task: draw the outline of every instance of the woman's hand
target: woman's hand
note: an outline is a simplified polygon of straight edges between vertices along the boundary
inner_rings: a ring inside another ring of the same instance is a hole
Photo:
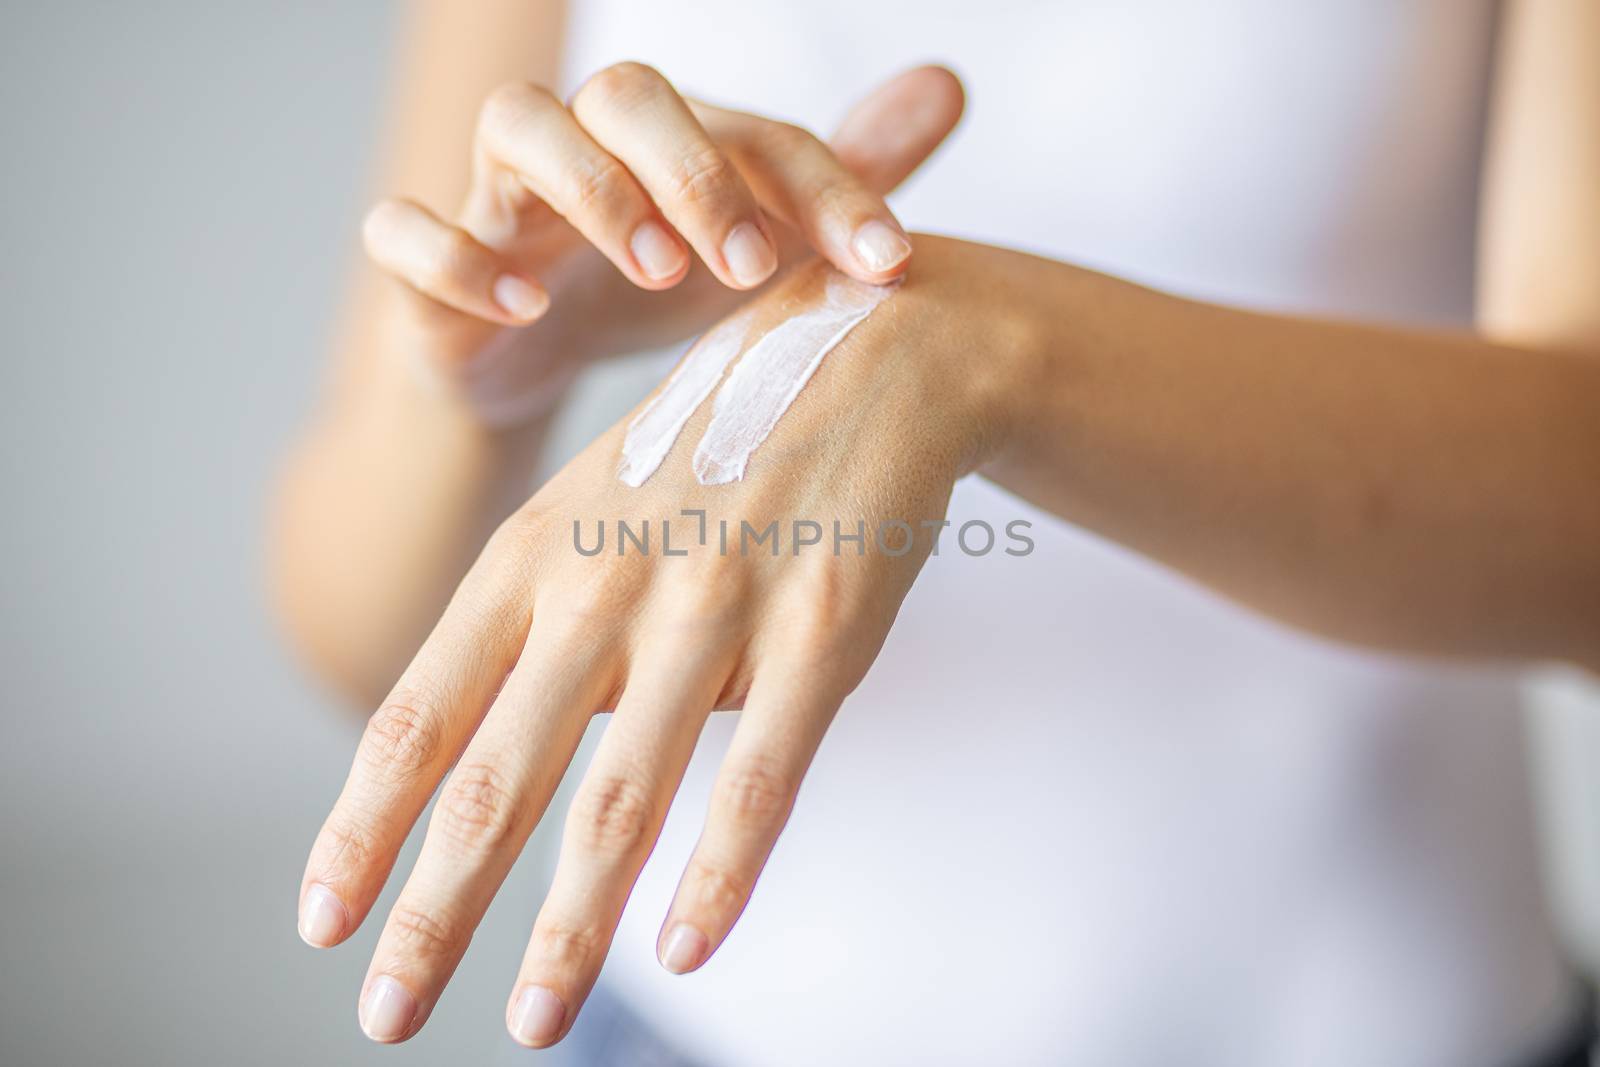
[[[556,873],[508,1006],[508,1025],[521,1043],[543,1047],[565,1035],[599,972],[624,904],[653,843],[710,710],[745,709],[717,783],[704,831],[663,924],[657,953],[670,971],[693,971],[722,943],[748,899],[831,717],[874,660],[905,594],[931,549],[954,482],[1005,445],[1031,346],[1029,279],[1040,260],[935,238],[918,238],[916,271],[826,358],[737,482],[709,487],[696,481],[689,460],[711,413],[703,403],[657,472],[638,490],[617,480],[624,423],[599,438],[496,531],[426,643],[365,730],[350,776],[312,851],[301,890],[301,932],[317,946],[345,940],[371,909],[412,826],[448,769],[418,862],[389,916],[362,992],[362,1025],[375,1040],[403,1040],[420,1029],[465,950],[471,935],[549,801],[594,714],[615,711],[570,809]],[[827,266],[801,266],[753,304],[751,338],[821,301]],[[637,535],[648,520],[649,550],[618,543],[619,519]],[[599,526],[607,528],[602,552],[592,552]]]
[[[455,221],[443,220],[415,201],[386,200],[370,212],[363,232],[371,258],[406,285],[409,324],[396,344],[468,393],[492,424],[513,424],[540,410],[585,358],[663,345],[697,332],[774,273],[780,261],[812,251],[862,282],[883,283],[902,274],[912,247],[882,197],[927,157],[959,119],[963,96],[955,77],[939,67],[918,68],[891,80],[861,101],[828,145],[796,126],[682,98],[662,75],[642,64],[622,63],[597,73],[564,105],[543,88],[514,82],[491,95],[482,108],[474,145],[472,187]]]

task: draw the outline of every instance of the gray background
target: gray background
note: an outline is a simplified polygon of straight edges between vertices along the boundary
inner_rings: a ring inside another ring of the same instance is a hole
[[[0,1064],[483,1063],[502,1042],[504,1004],[537,899],[538,871],[522,865],[490,925],[515,937],[480,937],[425,1034],[406,1048],[378,1049],[359,1034],[354,1007],[376,926],[329,954],[307,949],[295,935],[295,897],[306,850],[347,768],[357,722],[318,691],[286,653],[265,610],[261,565],[265,486],[317,383],[327,329],[354,246],[397,7],[382,0],[314,4],[118,3],[8,4],[0,11],[0,274],[1,560],[0,701],[6,719],[0,762]]]
[[[345,770],[356,729],[288,658],[265,612],[260,563],[265,485],[310,396],[360,213],[396,9],[382,0],[317,4],[10,4],[0,7],[0,339],[0,471],[0,702],[7,726],[0,744],[0,1064],[484,1062],[502,1048],[502,1006],[539,893],[538,854],[519,867],[426,1032],[406,1047],[380,1050],[360,1037],[353,1010],[376,924],[330,954],[305,949],[294,933],[295,895],[304,854]],[[1590,902],[1600,900],[1600,800],[1590,768],[1600,750],[1600,720],[1578,682],[1557,678],[1544,686],[1538,741],[1558,898],[1580,956],[1593,960],[1600,935]],[[613,401],[590,392],[591,411]]]

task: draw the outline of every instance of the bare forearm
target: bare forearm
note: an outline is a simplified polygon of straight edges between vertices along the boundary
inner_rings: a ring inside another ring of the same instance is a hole
[[[275,506],[271,548],[279,610],[295,640],[323,676],[363,704],[382,695],[424,636],[493,526],[527,495],[547,419],[508,431],[492,431],[465,405],[396,369],[396,373],[367,378],[361,391],[338,391],[307,430],[286,464]]]
[[[1189,302],[1095,274],[1047,266],[1051,351],[1039,368],[1015,445],[988,471],[999,481],[1048,508],[1287,622],[1335,638],[1410,652],[1600,660],[1600,372],[1600,361],[1582,354],[1492,344],[1474,337],[1264,315]]]
[[[404,322],[398,287],[364,264],[354,279],[331,352],[334,381],[318,414],[286,463],[274,508],[271,542],[275,597],[291,635],[326,679],[363,702],[385,691],[423,636],[495,521],[524,497],[544,427],[526,426],[514,434],[490,432],[465,405],[437,390],[421,389],[412,351],[420,336]],[[373,180],[376,194],[411,197],[449,213],[465,198],[476,115],[485,95],[509,79],[554,84],[564,35],[565,0],[409,0],[397,43],[384,141]]]

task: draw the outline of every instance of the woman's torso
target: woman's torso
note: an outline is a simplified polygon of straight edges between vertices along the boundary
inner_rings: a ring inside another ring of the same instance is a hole
[[[1498,1063],[1559,1023],[1568,997],[1536,877],[1513,679],[1500,673],[1420,666],[1327,646],[1290,633],[970,479],[956,488],[951,519],[1032,520],[1036,550],[1024,558],[943,551],[921,576],[877,665],[838,717],[751,906],[719,956],[693,977],[669,977],[653,959],[656,929],[695,838],[730,721],[716,717],[623,922],[604,981],[673,1042],[710,1062],[744,1065],[841,1063],[1358,1064]],[[655,63],[687,92],[828,127],[857,94],[896,70],[927,58],[952,62],[970,89],[964,126],[895,202],[907,226],[1036,250],[1198,296],[1276,307],[1463,323],[1469,312],[1474,187],[1492,15],[1489,2],[1286,4],[1273,0],[952,3],[594,1],[576,6],[568,69],[576,76],[625,57]]]

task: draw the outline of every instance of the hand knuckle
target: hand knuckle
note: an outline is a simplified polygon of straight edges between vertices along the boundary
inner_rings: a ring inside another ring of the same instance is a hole
[[[585,631],[608,632],[623,624],[631,615],[653,581],[649,562],[642,557],[618,558],[614,557],[584,561],[585,566],[552,571],[536,594],[536,608],[554,622],[556,632],[575,636]]]
[[[741,565],[737,559],[715,556],[703,561],[684,561],[689,564],[680,578],[667,584],[664,611],[671,620],[673,631],[698,635],[725,630],[743,618],[751,601],[752,578],[749,567]]]
[[[842,177],[837,177],[817,185],[811,196],[817,215],[840,215],[850,219],[862,214],[865,207],[863,192],[852,180]]]
[[[747,882],[724,867],[701,859],[692,860],[686,883],[688,894],[688,903],[693,910],[718,915],[736,912],[748,898],[751,888]]]
[[[574,100],[575,107],[581,99],[584,105],[597,105],[612,108],[629,108],[650,95],[668,87],[666,79],[651,66],[635,61],[623,61],[604,68],[592,75],[580,89]]]
[[[840,657],[853,658],[852,651],[859,643],[860,622],[864,608],[860,584],[847,567],[835,565],[830,564],[816,568],[806,577],[804,597],[774,614],[769,621],[781,630],[786,651],[803,664],[822,667]]]
[[[488,539],[473,569],[477,577],[485,579],[491,588],[515,587],[529,580],[537,562],[551,550],[551,535],[547,524],[532,513],[525,510],[514,514],[503,522]]]
[[[732,164],[715,145],[706,144],[688,152],[672,168],[669,177],[671,191],[676,199],[688,204],[703,204],[730,196],[737,179]]]
[[[731,767],[719,787],[718,799],[723,811],[735,824],[768,828],[786,817],[794,789],[786,774],[770,758],[748,757]]]
[[[561,969],[572,970],[583,969],[598,953],[606,942],[603,934],[596,926],[541,920],[535,927],[533,938],[539,956]]]
[[[476,247],[472,239],[460,230],[452,229],[441,234],[417,270],[416,282],[422,288],[440,290],[455,286],[467,273],[476,253]]]
[[[620,163],[608,156],[600,155],[576,165],[571,173],[572,186],[569,194],[571,202],[577,209],[587,212],[602,212],[609,202],[627,194],[629,181],[628,175]]]
[[[441,740],[441,721],[436,708],[416,693],[393,696],[369,719],[360,748],[373,767],[393,776],[410,777],[424,772],[432,765],[439,751]]]
[[[480,110],[478,128],[479,136],[491,146],[503,144],[524,129],[533,107],[546,91],[526,81],[512,81],[500,85],[486,97]]]
[[[409,213],[410,208],[406,202],[395,199],[385,199],[374,205],[363,219],[362,234],[364,245],[370,255],[380,260],[386,257],[391,236]]]
[[[615,854],[627,853],[644,844],[653,824],[655,804],[648,790],[637,782],[623,775],[609,775],[580,787],[569,814],[569,832],[575,834],[579,843],[591,851]]]
[[[433,824],[455,846],[474,851],[493,851],[508,842],[513,835],[519,821],[517,796],[510,780],[502,771],[486,762],[463,763],[452,774],[441,794],[435,809]]]
[[[326,859],[321,865],[326,872],[346,872],[362,870],[371,863],[377,852],[377,844],[370,830],[358,822],[342,820],[329,825],[327,831],[329,842]]]
[[[403,905],[396,905],[389,918],[389,928],[395,940],[410,952],[425,956],[449,956],[456,953],[464,940],[453,922],[441,916]]]
[[[758,134],[761,146],[776,159],[787,159],[799,154],[811,152],[822,144],[812,132],[797,124],[774,120],[762,122]]]

